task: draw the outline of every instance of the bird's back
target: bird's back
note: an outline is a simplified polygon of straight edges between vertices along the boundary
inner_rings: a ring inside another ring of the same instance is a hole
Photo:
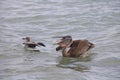
[[[78,56],[82,55],[87,52],[88,47],[89,49],[89,44],[88,40],[74,40],[70,47],[71,47],[69,51],[67,52],[71,54],[71,57],[80,57]]]

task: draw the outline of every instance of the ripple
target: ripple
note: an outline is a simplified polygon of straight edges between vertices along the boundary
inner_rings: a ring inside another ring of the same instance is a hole
[[[90,0],[84,1],[86,0],[71,0],[67,1],[63,0],[14,0],[0,0],[0,7],[0,33],[1,31],[0,40],[0,66],[1,66],[0,71],[0,79],[5,80],[15,80],[20,79],[29,80],[33,79],[34,80],[57,80],[61,79],[70,80],[68,79],[75,80],[90,80],[88,79],[95,80],[119,80],[119,72],[120,62],[119,58],[120,56],[119,51],[120,53],[119,46],[120,34],[119,29],[120,31],[119,22],[120,22],[119,15],[120,12],[119,7],[120,0],[93,0],[95,1]],[[65,58],[61,57],[61,52],[55,52],[55,46],[51,44],[56,40],[53,36],[60,36],[62,35],[71,35],[75,39],[87,39],[95,44],[96,46],[92,51],[91,55],[86,58]],[[40,41],[46,44],[47,46],[46,48],[42,48],[40,53],[31,52],[29,51],[25,51],[22,44],[23,42],[21,38],[26,36],[30,36],[33,41]]]

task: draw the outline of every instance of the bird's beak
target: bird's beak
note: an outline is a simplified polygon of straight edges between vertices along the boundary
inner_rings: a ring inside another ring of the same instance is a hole
[[[54,43],[52,44],[57,45],[58,45],[64,41],[61,39],[59,40],[58,40]],[[63,38],[65,36],[54,36],[56,37],[52,37],[55,38]]]
[[[52,44],[56,45],[59,45],[62,41],[61,39],[59,40]]]
[[[71,36],[58,36],[53,38],[62,38],[58,40],[53,44],[55,45],[59,45],[60,47],[64,47],[69,44],[69,42],[73,41],[72,40]]]

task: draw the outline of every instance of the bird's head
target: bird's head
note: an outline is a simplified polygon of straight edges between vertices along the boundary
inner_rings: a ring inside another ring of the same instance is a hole
[[[30,41],[30,37],[26,37],[21,39],[28,41],[29,42]]]
[[[62,38],[58,40],[53,44],[58,45],[59,45],[60,50],[61,49],[65,47],[71,43],[72,41],[72,37],[68,35],[66,36],[59,36],[55,38]],[[57,46],[57,48],[58,48],[58,47]],[[60,49],[60,47],[61,47],[61,48]]]

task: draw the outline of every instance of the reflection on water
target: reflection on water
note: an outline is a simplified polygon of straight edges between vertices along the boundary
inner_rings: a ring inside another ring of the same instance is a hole
[[[87,56],[86,58],[81,58],[83,57],[77,58],[71,58],[63,57],[59,57],[57,61],[58,61],[59,64],[56,65],[57,67],[66,68],[72,69],[76,71],[84,72],[89,71],[90,67],[90,64],[89,66],[84,64],[85,61],[86,63],[91,61],[92,60],[91,56]]]
[[[0,80],[120,80],[120,0],[0,0]],[[65,35],[71,35],[75,39],[87,39],[92,42],[96,45],[94,49],[92,49],[92,53],[95,53],[85,58],[73,58],[57,57],[62,55],[58,54],[55,50],[55,46],[51,44],[56,40],[53,36],[62,36]],[[22,43],[24,42],[20,39],[26,36],[30,36],[33,40],[32,41],[42,42],[46,44],[45,48],[40,47],[40,52],[28,51],[24,50]]]

